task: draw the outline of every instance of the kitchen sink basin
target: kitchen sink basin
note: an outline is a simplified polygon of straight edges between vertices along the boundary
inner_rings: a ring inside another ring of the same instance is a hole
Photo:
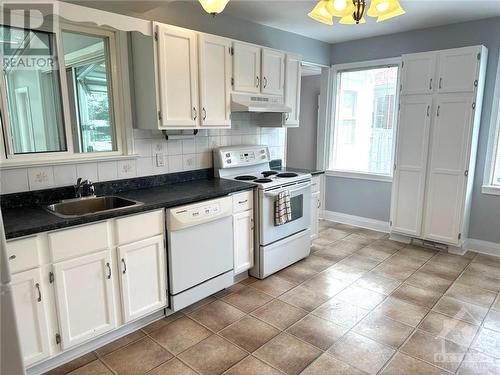
[[[86,197],[64,200],[50,205],[46,207],[48,211],[60,217],[67,218],[72,218],[91,215],[106,212],[110,212],[143,205],[143,203],[115,196],[102,196],[98,197],[94,196]]]

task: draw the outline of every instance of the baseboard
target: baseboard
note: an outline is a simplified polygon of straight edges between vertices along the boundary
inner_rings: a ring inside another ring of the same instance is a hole
[[[464,245],[467,250],[472,251],[483,254],[496,256],[500,257],[500,243],[486,241],[474,239],[466,239]]]
[[[387,233],[390,231],[390,227],[389,222],[382,221],[369,218],[361,217],[338,212],[328,211],[324,210],[321,215],[323,219],[328,220],[334,221],[340,223],[373,230]]]

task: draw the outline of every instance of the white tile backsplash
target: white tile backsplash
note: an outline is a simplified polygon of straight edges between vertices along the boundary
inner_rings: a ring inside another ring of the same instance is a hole
[[[196,149],[195,140],[194,138],[190,138],[188,139],[183,139],[182,142],[182,154],[186,155],[187,154],[191,154],[196,153]]]
[[[183,170],[183,156],[181,155],[170,155],[172,156],[168,156],[169,173],[173,173],[180,172]]]
[[[131,160],[122,160],[117,162],[118,172],[118,178],[121,179],[136,177],[136,160],[129,159]]]
[[[98,165],[98,173],[99,181],[109,181],[114,180],[118,178],[118,169],[117,162],[115,161],[109,161],[107,162],[99,162]]]
[[[27,168],[22,168],[20,169],[12,169],[0,171],[0,189],[3,195],[4,194],[19,192],[26,191],[30,190],[29,186]]]
[[[97,163],[85,163],[81,164],[77,164],[76,167],[76,172],[77,176],[90,181],[95,182],[99,181],[98,170]]]
[[[194,154],[184,154],[183,157],[183,168],[182,166],[183,171],[186,171],[196,169],[196,154],[192,153]]]
[[[52,166],[46,166],[42,167],[38,167],[28,168],[28,176],[29,186],[30,190],[34,190],[45,189],[50,188],[54,186],[54,172]]]
[[[55,186],[60,186],[71,185],[75,184],[77,178],[76,165],[58,165],[53,167],[54,175],[54,182]]]
[[[167,145],[167,151],[168,155],[182,155],[183,151],[182,150],[182,140],[168,140]]]
[[[153,173],[153,159],[152,157],[142,158],[143,157],[136,159],[136,166],[137,176],[141,177],[144,176],[152,175]]]

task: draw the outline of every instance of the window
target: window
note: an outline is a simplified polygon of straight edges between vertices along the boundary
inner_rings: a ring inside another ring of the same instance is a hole
[[[337,88],[330,155],[330,170],[337,171],[390,176],[392,172],[394,130],[396,122],[396,108],[398,73],[398,64],[386,66],[373,66],[364,68],[338,69],[336,76]]]
[[[114,80],[110,68],[115,58],[115,34],[111,31],[87,28],[64,24],[60,30],[45,31],[24,29],[7,26],[0,26],[0,47],[3,57],[3,70],[0,74],[2,101],[2,122],[6,154],[6,158],[21,161],[41,160],[40,153],[48,154],[45,160],[83,157],[90,154],[103,156],[120,154],[120,143],[117,134],[115,109],[119,92],[113,93]]]

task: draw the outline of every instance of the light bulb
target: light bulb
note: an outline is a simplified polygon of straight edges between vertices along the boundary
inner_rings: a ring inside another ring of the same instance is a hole
[[[334,0],[333,2],[333,6],[337,11],[341,11],[345,9],[347,5],[347,0]]]
[[[387,2],[378,3],[376,6],[377,10],[382,13],[387,11],[388,10],[390,5],[389,1],[385,1]]]

